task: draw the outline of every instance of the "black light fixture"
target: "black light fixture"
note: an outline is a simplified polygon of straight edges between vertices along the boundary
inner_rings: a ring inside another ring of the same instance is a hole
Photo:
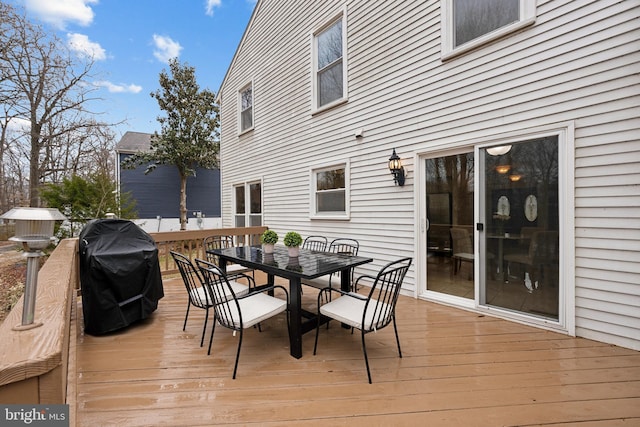
[[[405,172],[400,159],[396,152],[394,147],[391,157],[389,159],[389,169],[394,178],[395,183],[400,186],[404,186],[405,180]]]

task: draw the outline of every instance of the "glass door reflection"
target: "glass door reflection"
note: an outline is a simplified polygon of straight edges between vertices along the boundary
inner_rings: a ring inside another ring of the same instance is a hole
[[[481,234],[480,251],[484,253],[483,278],[481,282],[481,304],[489,305],[545,318],[558,319],[559,301],[559,240],[558,179],[558,140],[557,135],[485,149],[482,153],[483,175],[481,187],[483,202],[480,222],[485,226]]]
[[[474,286],[473,275],[474,267],[473,232],[474,184],[474,157],[473,152],[425,159],[425,174],[426,208],[428,225],[427,232],[427,290],[474,300]]]

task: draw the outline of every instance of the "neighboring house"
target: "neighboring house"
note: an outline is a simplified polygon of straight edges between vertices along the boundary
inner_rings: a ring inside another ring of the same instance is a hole
[[[223,226],[261,221],[276,231],[359,239],[361,252],[377,260],[358,269],[358,273],[375,273],[384,263],[411,254],[415,260],[402,288],[404,294],[540,327],[640,350],[640,3],[636,1],[504,0],[482,1],[446,0],[405,0],[399,1],[329,0],[297,2],[259,1],[220,88]],[[394,148],[406,172],[405,186],[396,185],[387,165]]]
[[[117,180],[121,192],[129,192],[135,201],[139,219],[134,220],[147,231],[166,231],[179,230],[180,180],[177,168],[172,165],[160,165],[152,172],[145,175],[146,165],[141,165],[134,169],[123,169],[121,163],[124,159],[136,152],[149,151],[152,134],[136,132],[126,132],[116,146],[116,153],[118,161],[118,175]],[[220,226],[220,171],[197,168],[196,176],[187,178],[187,193],[188,229],[209,228],[215,228]]]

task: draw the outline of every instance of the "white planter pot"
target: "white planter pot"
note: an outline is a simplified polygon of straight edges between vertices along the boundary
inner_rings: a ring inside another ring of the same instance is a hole
[[[274,244],[265,244],[264,243],[263,248],[264,253],[271,254],[274,252]]]
[[[299,255],[299,247],[297,246],[295,247],[288,247],[288,251],[289,257],[298,257]]]

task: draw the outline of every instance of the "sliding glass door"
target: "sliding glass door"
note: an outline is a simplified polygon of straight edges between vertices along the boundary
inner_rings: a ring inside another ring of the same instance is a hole
[[[480,163],[482,169],[479,228],[480,243],[479,250],[485,254],[480,287],[480,304],[545,318],[557,320],[559,315],[559,235],[558,136],[551,136],[479,150]]]
[[[472,151],[462,153],[424,159],[426,214],[426,250],[427,291],[474,300],[474,284],[473,277],[475,257],[473,247],[474,170],[474,155]]]
[[[422,246],[427,297],[470,306],[493,308],[554,321],[559,320],[560,305],[559,172],[558,135],[517,141],[507,144],[478,149],[471,148],[422,158],[423,206]]]

